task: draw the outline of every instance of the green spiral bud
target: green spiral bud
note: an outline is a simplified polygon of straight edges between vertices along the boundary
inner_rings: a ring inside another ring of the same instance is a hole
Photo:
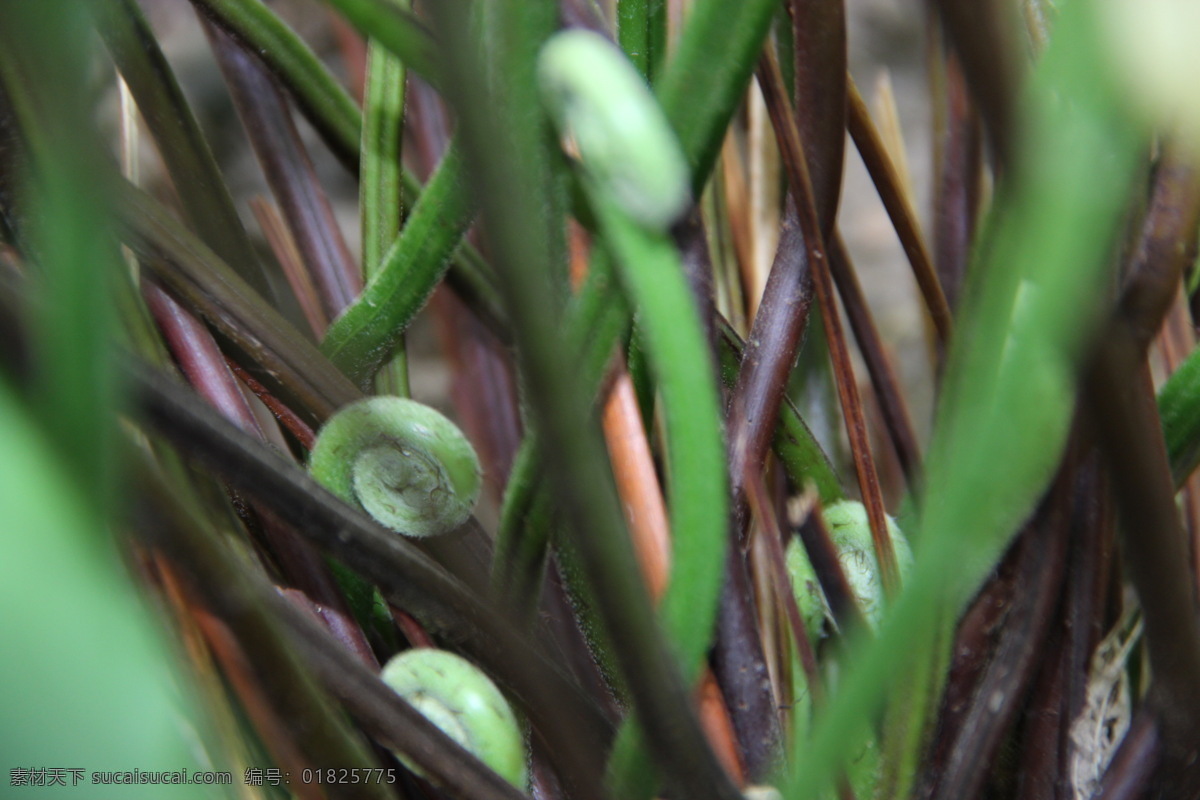
[[[372,397],[349,405],[332,416],[321,429],[310,455],[310,474],[345,501],[359,506],[385,527],[410,536],[423,537],[449,532],[466,521],[472,512],[481,488],[481,469],[475,451],[460,430],[440,412],[414,401],[396,397]]]
[[[842,568],[864,618],[873,631],[877,628],[883,613],[885,596],[867,513],[863,504],[856,501],[839,501],[823,509],[823,517]],[[788,546],[786,558],[793,590],[810,638],[817,640],[826,619],[831,617],[827,602],[802,543],[796,538]],[[876,795],[882,773],[882,757],[878,743],[872,737],[846,760],[846,774],[856,797],[872,797]],[[799,731],[807,731],[812,722],[812,699],[803,670],[793,669],[793,712]],[[892,518],[887,517],[887,526],[896,556],[898,569],[902,580],[910,573],[914,559],[905,536]],[[827,660],[823,665],[837,673]]]
[[[843,570],[868,625],[875,630],[882,616],[884,603],[882,580],[865,507],[858,501],[839,501],[823,509],[823,517]],[[827,603],[804,547],[798,539],[793,539],[787,550],[787,564],[797,602],[811,637],[816,637],[829,613]],[[913,558],[907,540],[892,518],[888,516],[887,523],[902,580],[911,569]]]
[[[538,76],[545,106],[595,188],[644,227],[663,231],[679,218],[690,203],[690,172],[676,136],[659,105],[641,76],[623,53],[606,38],[591,32],[576,29],[557,33],[545,43],[538,60]]]
[[[381,678],[396,692],[446,734],[515,786],[524,790],[527,784],[526,751],[520,725],[502,693],[484,673],[466,660],[450,652],[427,648],[406,651],[392,658],[383,669]]]

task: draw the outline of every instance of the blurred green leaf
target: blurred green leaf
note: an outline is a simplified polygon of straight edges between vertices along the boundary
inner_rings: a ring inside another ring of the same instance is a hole
[[[1000,186],[995,209],[976,255],[961,326],[951,354],[939,416],[929,454],[914,573],[874,642],[860,650],[828,706],[820,713],[813,739],[798,743],[787,794],[791,798],[812,798],[829,785],[834,769],[868,731],[889,687],[909,675],[917,654],[937,646],[937,633],[955,620],[1043,492],[1061,456],[1073,409],[1076,370],[1106,297],[1110,253],[1142,149],[1142,140],[1113,95],[1113,76],[1106,71],[1090,3],[1080,0],[1063,6],[1057,30],[1026,96],[1018,157],[1009,184]],[[910,735],[919,737],[925,719],[917,718]]]
[[[80,492],[65,472],[31,415],[19,405],[9,385],[0,385],[0,491],[0,505],[6,516],[0,546],[0,606],[9,610],[0,632],[0,651],[8,654],[0,671],[0,748],[6,770],[21,767],[80,768],[86,770],[83,784],[74,788],[68,774],[66,787],[29,789],[39,797],[85,797],[91,771],[195,769],[198,765],[187,749],[187,702],[178,693],[171,671],[172,657],[162,645],[155,622],[137,598],[99,520],[92,516]],[[119,789],[122,797],[205,797],[197,787],[144,785]]]

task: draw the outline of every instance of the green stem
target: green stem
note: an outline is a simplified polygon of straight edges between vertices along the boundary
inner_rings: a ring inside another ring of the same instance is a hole
[[[711,639],[726,543],[728,501],[720,407],[711,357],[702,325],[683,274],[681,260],[670,237],[639,226],[607,202],[595,202],[597,218],[606,243],[612,248],[622,285],[639,312],[643,341],[660,392],[668,442],[668,472],[670,476],[670,514],[674,553],[670,588],[664,597],[661,612],[668,632],[674,637],[686,680],[695,679]]]
[[[362,141],[362,116],[356,103],[300,37],[258,0],[192,0],[209,18],[249,44],[264,60],[295,99],[301,111],[339,159],[353,170],[357,171]],[[469,299],[476,312],[504,339],[507,330],[506,316],[499,299],[495,281],[486,263],[472,246],[464,244],[454,260],[454,268],[448,279],[458,292]],[[403,192],[415,199],[422,194],[422,183],[406,170],[403,174]]]
[[[368,44],[368,57],[360,170],[360,196],[362,232],[362,258],[364,279],[368,281],[381,270],[384,255],[399,232],[401,207],[402,170],[400,166],[406,71],[402,63],[373,41]]]
[[[1158,404],[1173,478],[1177,487],[1181,486],[1200,463],[1200,350],[1196,350],[1186,360],[1164,385],[1158,396]]]
[[[368,42],[367,64],[363,119],[362,156],[360,160],[360,211],[362,223],[363,283],[368,284],[382,269],[384,257],[399,233],[402,198],[403,170],[401,164],[401,146],[404,118],[406,70],[402,62],[374,40]],[[392,350],[391,357],[376,379],[376,388],[380,393],[409,396],[408,364],[404,340],[402,334]]]
[[[502,507],[493,568],[493,584],[499,595],[506,598],[518,619],[528,620],[536,606],[546,554],[551,541],[554,509],[549,487],[539,473],[541,461],[536,431],[531,431],[522,444],[513,464]],[[586,396],[597,397],[617,342],[622,339],[629,320],[628,308],[614,284],[610,261],[600,247],[593,251],[587,279],[568,309],[564,335],[569,352],[577,354],[576,367]]]
[[[550,539],[551,511],[547,503],[549,495],[540,482],[538,444],[531,430],[515,455],[502,502],[492,569],[492,587],[496,595],[502,599],[516,621],[526,623],[532,620],[538,602]]]
[[[409,67],[422,75],[425,80],[436,87],[439,83],[437,60],[439,56],[437,44],[426,28],[407,10],[388,0],[325,0],[342,14],[362,33],[388,49]]]
[[[602,442],[581,382],[560,343],[564,314],[554,293],[563,261],[555,240],[562,237],[562,206],[546,201],[552,178],[550,142],[537,88],[535,61],[540,45],[554,30],[558,10],[554,3],[503,0],[495,4],[499,26],[492,58],[482,60],[476,43],[467,33],[467,3],[441,2],[432,6],[446,52],[455,56],[444,61],[446,81],[458,113],[465,148],[479,181],[484,220],[509,309],[532,415],[545,442],[546,463],[584,573],[612,648],[614,659],[627,683],[650,749],[671,782],[685,795],[741,798],[719,766],[700,729],[677,663],[655,620],[625,529]],[[503,75],[503,81],[488,81],[488,75]]]
[[[651,38],[649,24],[650,16],[648,7],[650,0],[618,0],[617,9],[617,29],[619,44],[638,71],[649,83],[651,62]]]
[[[109,514],[117,493],[113,481],[113,417],[118,385],[113,373],[109,334],[114,322],[110,299],[116,282],[122,281],[122,263],[112,242],[109,210],[95,199],[102,196],[103,161],[92,146],[99,136],[88,115],[92,104],[83,91],[88,56],[87,31],[78,16],[83,10],[77,2],[54,2],[36,6],[19,3],[0,6],[0,103],[11,104],[0,116],[11,115],[19,130],[10,132],[27,143],[32,168],[24,172],[31,207],[31,237],[43,302],[37,309],[35,346],[38,357],[36,404],[46,428],[77,485],[85,491],[90,511]]]
[[[328,328],[321,350],[358,385],[365,385],[387,358],[409,324],[442,278],[454,253],[474,216],[474,206],[465,190],[463,178],[464,165],[456,146],[452,145],[417,202],[402,232],[385,254],[377,271],[358,299]]]
[[[699,196],[715,161],[729,123],[745,91],[778,3],[773,0],[745,0],[736,4],[720,0],[698,0],[689,17],[678,48],[655,83],[655,91],[677,135],[693,174],[692,195]]]
[[[686,683],[694,684],[712,639],[727,542],[729,485],[725,469],[720,406],[708,343],[683,272],[680,258],[669,235],[648,231],[593,192],[592,201],[601,232],[614,253],[623,287],[638,309],[643,344],[658,387],[666,430],[672,539],[672,568],[670,582],[658,613],[671,640]],[[649,761],[646,749],[631,732],[620,734],[611,769],[616,796],[650,796],[654,787],[646,780]]]

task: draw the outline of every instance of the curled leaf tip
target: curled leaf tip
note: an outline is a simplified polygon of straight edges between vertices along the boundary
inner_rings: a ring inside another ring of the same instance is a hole
[[[634,66],[616,46],[599,34],[576,29],[555,34],[544,46],[538,60],[538,76],[545,106],[596,191],[600,192],[642,226],[663,231],[680,218],[691,202],[689,169],[677,139],[661,107]]]
[[[424,537],[449,532],[467,520],[478,498],[481,485],[481,469],[475,451],[460,430],[442,414],[418,402],[398,397],[371,397],[349,405],[330,418],[319,433],[310,456],[310,471],[316,479],[344,500],[359,507],[384,526],[409,536]]]
[[[381,677],[384,682],[451,738],[512,784],[523,789],[527,784],[526,750],[520,725],[502,693],[484,673],[468,661],[450,652],[427,648],[407,650],[392,658],[383,669]]]

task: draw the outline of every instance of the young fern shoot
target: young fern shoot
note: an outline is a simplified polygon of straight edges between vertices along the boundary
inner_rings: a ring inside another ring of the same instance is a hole
[[[310,457],[310,471],[316,479],[348,503],[361,508],[382,525],[409,536],[422,537],[447,533],[465,522],[474,508],[481,486],[481,468],[474,450],[462,432],[442,414],[427,406],[405,398],[382,396],[356,402],[335,413],[320,431]]]

